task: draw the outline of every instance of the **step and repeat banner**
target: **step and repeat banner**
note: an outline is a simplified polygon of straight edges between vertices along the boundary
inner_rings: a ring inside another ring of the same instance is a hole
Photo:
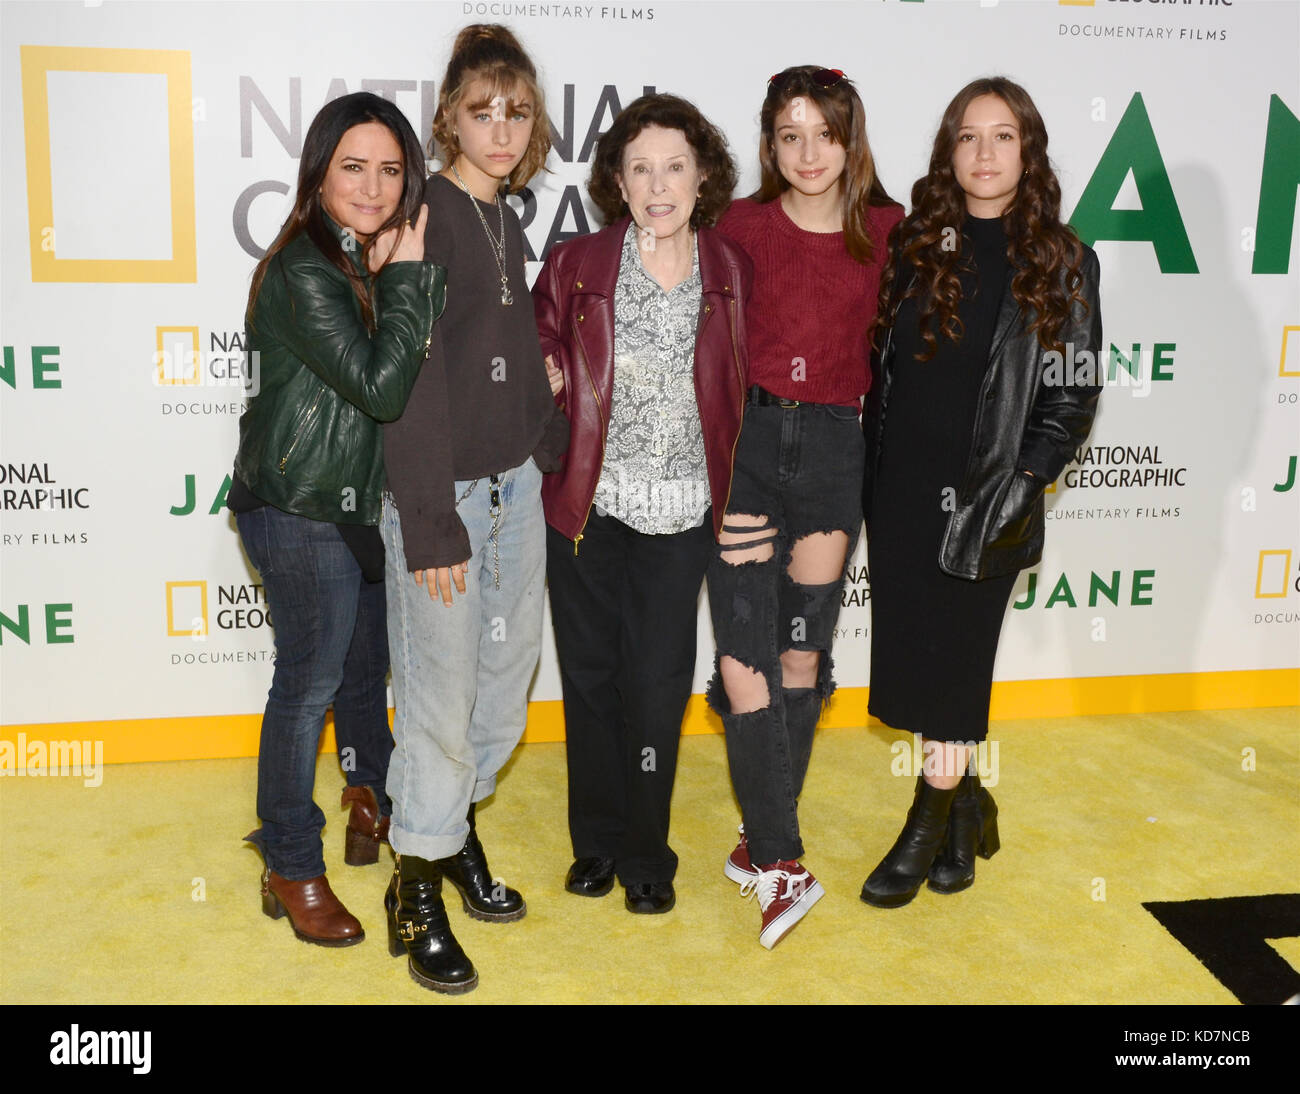
[[[757,116],[769,75],[795,63],[844,69],[863,95],[874,153],[887,190],[906,203],[947,100],[974,76],[1004,73],[1028,88],[1045,118],[1070,220],[1101,257],[1107,382],[1095,431],[1050,492],[1045,560],[1021,576],[1003,634],[997,681],[1062,681],[1076,711],[1108,680],[1216,679],[1242,702],[1289,701],[1300,664],[1300,405],[1300,249],[1295,216],[1300,163],[1300,5],[1289,0],[901,0],[581,4],[481,2],[105,3],[0,4],[1,135],[9,169],[0,174],[3,365],[0,369],[0,667],[5,738],[53,736],[68,722],[111,742],[108,758],[250,751],[274,663],[266,600],[224,505],[244,397],[258,377],[246,360],[242,318],[251,270],[289,209],[305,128],[325,101],[364,88],[395,101],[425,139],[454,32],[466,22],[507,22],[541,69],[555,141],[548,168],[516,202],[535,273],[551,246],[600,226],[584,192],[594,142],[623,104],[652,88],[688,96],[728,133],[747,193],[757,182]],[[852,562],[834,653],[848,695],[869,684],[870,582],[861,548]],[[544,704],[560,696],[549,636],[532,696]],[[702,608],[697,691],[711,670],[711,634]],[[132,733],[168,747],[131,749]],[[234,746],[219,727],[241,726]]]

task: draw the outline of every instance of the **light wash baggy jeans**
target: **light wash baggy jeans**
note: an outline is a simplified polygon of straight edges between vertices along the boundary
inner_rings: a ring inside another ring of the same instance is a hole
[[[532,459],[499,476],[501,514],[496,548],[489,537],[492,525],[490,480],[482,478],[456,508],[469,536],[472,552],[463,596],[452,586],[453,605],[432,598],[407,569],[399,514],[391,497],[386,497],[381,524],[386,548],[389,644],[396,709],[394,729],[395,745],[386,786],[393,805],[389,842],[395,852],[435,861],[459,853],[468,834],[468,806],[494,793],[497,773],[515,749],[526,724],[528,690],[540,653],[545,573],[545,526],[540,494],[541,474]],[[471,482],[457,481],[456,497],[461,500]],[[500,589],[493,576],[499,568]]]

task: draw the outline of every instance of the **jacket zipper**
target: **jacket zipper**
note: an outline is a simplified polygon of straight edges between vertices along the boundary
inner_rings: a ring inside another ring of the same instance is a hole
[[[430,282],[426,292],[426,298],[429,304],[430,318],[424,350],[426,359],[428,357],[431,345],[432,336],[435,320],[433,316],[432,299],[432,292],[433,284],[436,279],[436,275],[430,278]],[[444,290],[444,310],[445,308],[445,288]]]
[[[592,375],[581,341],[575,320],[572,324],[575,345],[592,388],[598,411],[602,424],[600,462],[599,467],[603,468],[606,445],[606,437],[607,427],[599,394]],[[578,557],[579,545],[594,502],[594,487],[587,507],[582,526],[574,540],[574,558]]]
[[[285,475],[287,461],[293,453],[304,431],[317,410],[324,393],[323,391],[317,394],[316,398],[304,417],[296,432],[289,448],[282,456],[279,462],[278,469],[281,475]]]

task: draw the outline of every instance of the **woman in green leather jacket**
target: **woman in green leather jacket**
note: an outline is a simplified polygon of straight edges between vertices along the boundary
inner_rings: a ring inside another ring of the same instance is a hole
[[[343,801],[353,803],[346,857],[351,864],[374,862],[386,825],[384,787],[392,744],[387,722],[385,677],[388,669],[382,544],[377,529],[384,478],[381,423],[399,417],[420,369],[444,297],[445,270],[424,261],[423,153],[409,124],[396,107],[371,93],[356,93],[330,102],[317,116],[308,131],[301,159],[296,206],[253,275],[246,321],[258,386],[240,421],[240,441],[229,499],[246,553],[261,575],[275,631],[276,663],[260,735],[257,808],[263,826],[248,838],[264,852],[263,911],[274,919],[287,913],[297,938],[322,945],[343,946],[362,941],[362,927],[329,889],[319,835],[325,818],[312,799],[317,749],[326,710],[333,702],[338,740],[349,782]]]

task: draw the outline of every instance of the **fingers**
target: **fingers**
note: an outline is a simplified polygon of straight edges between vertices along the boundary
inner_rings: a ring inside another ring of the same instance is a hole
[[[426,570],[413,572],[416,584],[427,588],[430,599],[436,601],[440,599],[447,607],[453,603],[452,594],[452,585],[462,595],[466,593],[466,578],[469,561],[449,567],[431,568]]]
[[[385,231],[377,236],[370,250],[367,263],[371,273],[377,273],[395,247],[398,239],[399,228],[393,228]]]
[[[393,247],[393,261],[421,261],[424,257],[424,242],[428,213],[428,205],[422,205],[414,225],[402,225],[401,232]]]

